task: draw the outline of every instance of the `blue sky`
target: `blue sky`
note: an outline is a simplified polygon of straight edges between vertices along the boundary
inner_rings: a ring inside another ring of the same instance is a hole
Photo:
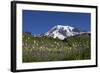
[[[68,12],[60,12],[46,11],[41,11],[27,10],[23,10],[23,18],[22,16],[23,24],[23,32],[31,32],[33,34],[37,34],[35,35],[40,34],[46,32],[54,26],[57,25],[67,25],[78,28],[83,31],[90,31],[91,19],[90,21],[91,17],[91,14],[89,13],[82,13]]]

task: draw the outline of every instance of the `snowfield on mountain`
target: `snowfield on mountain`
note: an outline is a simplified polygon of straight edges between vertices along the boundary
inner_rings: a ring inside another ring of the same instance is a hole
[[[82,34],[87,32],[83,32],[76,28],[69,26],[59,25],[57,25],[55,26],[49,30],[49,31],[44,34],[45,36],[61,39],[59,40],[63,40],[68,37],[77,35]]]

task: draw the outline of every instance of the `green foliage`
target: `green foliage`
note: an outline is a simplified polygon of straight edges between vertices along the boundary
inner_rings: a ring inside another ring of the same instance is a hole
[[[23,52],[22,54],[23,58],[23,62],[35,62],[50,61],[60,61],[75,60],[82,60],[89,59],[91,58],[91,54],[90,39],[90,35],[81,35],[69,37],[66,39],[62,40],[56,39],[52,39],[54,38],[44,36],[42,37],[34,37],[31,35],[29,35],[23,34],[23,47],[22,52]]]

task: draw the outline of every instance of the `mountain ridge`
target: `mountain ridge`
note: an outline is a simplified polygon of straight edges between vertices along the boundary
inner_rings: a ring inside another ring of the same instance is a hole
[[[88,32],[83,32],[81,31],[77,28],[71,26],[57,25],[53,27],[48,31],[49,32],[44,33],[44,37],[45,36],[61,39],[59,40],[63,40],[68,37],[82,34],[86,33]]]
[[[40,37],[45,36],[55,38],[53,39],[57,38],[61,40],[65,40],[63,39],[73,36],[84,34],[90,34],[90,32],[85,32],[78,29],[78,28],[67,25],[68,26],[62,25],[56,25],[49,30],[48,31],[37,35],[33,34],[34,37]],[[29,32],[26,32],[26,34],[31,35],[33,35]]]

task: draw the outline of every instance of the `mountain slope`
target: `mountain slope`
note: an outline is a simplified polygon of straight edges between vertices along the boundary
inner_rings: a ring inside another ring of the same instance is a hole
[[[61,40],[63,40],[68,37],[76,35],[80,33],[80,30],[76,28],[69,26],[57,25],[52,28],[47,32],[44,34],[47,36],[60,39]]]

